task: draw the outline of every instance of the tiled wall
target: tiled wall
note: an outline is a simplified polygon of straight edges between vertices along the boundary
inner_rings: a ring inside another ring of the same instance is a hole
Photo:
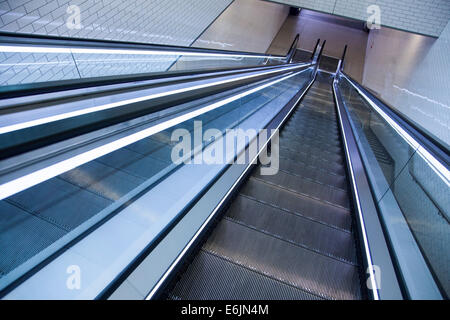
[[[108,0],[0,0],[0,31],[86,38],[143,42],[189,46],[233,0]],[[66,11],[69,5],[77,5],[80,9],[82,29],[68,29],[66,23],[70,15]]]
[[[81,0],[0,0],[0,31],[82,38],[141,42],[173,45],[190,46],[202,33],[228,6],[233,0]],[[152,57],[143,56],[137,57],[84,56],[81,64],[76,65],[72,56],[67,54],[6,53],[0,52],[0,85],[7,85],[36,82],[53,81],[98,76],[164,71],[175,61],[176,57]],[[77,5],[80,10],[81,29],[70,29],[66,24],[70,15],[67,10],[70,5]]]
[[[266,52],[272,41],[277,34],[288,15],[289,11],[289,7],[287,6],[260,0],[235,0],[222,15],[201,35],[193,45],[195,47],[240,51],[255,52],[261,53]],[[285,55],[295,36],[295,34],[283,43],[283,49],[280,55]]]
[[[329,13],[356,19],[365,21],[371,14],[366,12],[369,6],[374,4],[379,6],[381,10],[381,24],[386,26],[437,37],[441,34],[450,18],[450,0],[272,0],[272,1]]]
[[[271,54],[285,54],[286,48],[290,41],[297,33],[300,35],[299,48],[307,51],[312,52],[316,43],[319,38],[327,41],[323,54],[329,56],[338,58],[342,56],[345,44],[349,45],[346,58],[345,71],[358,81],[362,80],[364,65],[365,53],[367,45],[368,35],[365,31],[347,24],[343,18],[309,10],[302,10],[298,16],[289,15],[267,52]],[[362,25],[358,23],[358,26]]]

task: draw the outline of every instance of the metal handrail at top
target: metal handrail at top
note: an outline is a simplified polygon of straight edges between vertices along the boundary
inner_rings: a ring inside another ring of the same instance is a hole
[[[170,45],[151,44],[136,42],[129,42],[109,40],[90,39],[80,38],[60,37],[43,35],[23,34],[4,32],[0,32],[0,43],[5,44],[13,44],[27,46],[51,46],[93,49],[129,49],[138,51],[141,50],[146,50],[166,52],[179,52],[195,54],[207,54],[234,55],[249,56],[280,58],[287,59],[289,52],[289,50],[285,56],[279,55],[270,55],[252,52],[212,49],[189,47]]]

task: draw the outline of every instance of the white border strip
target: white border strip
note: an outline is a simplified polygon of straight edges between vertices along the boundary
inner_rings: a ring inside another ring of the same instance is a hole
[[[283,71],[299,68],[305,66],[301,65],[300,66],[290,67],[273,70],[245,76],[198,85],[164,92],[153,94],[131,99],[116,102],[93,107],[86,108],[78,110],[32,120],[5,126],[0,128],[0,134],[7,133],[31,127],[57,121],[66,119],[104,110],[111,109],[130,104],[149,100],[190,91],[209,87],[242,80]]]
[[[372,292],[375,300],[380,300],[375,279],[375,274],[369,246],[367,237],[365,224],[360,203],[357,187],[353,170],[353,165],[349,153],[346,137],[342,120],[342,116],[340,111],[339,104],[336,93],[335,84],[337,84],[336,78],[333,83],[333,92],[337,106],[339,117],[340,124],[343,132],[342,137],[343,135],[344,144],[346,152],[346,157],[349,164],[350,173],[358,211],[360,226],[362,232],[362,236],[364,244],[365,254],[367,260],[372,288]]]
[[[182,251],[172,263],[164,274],[146,297],[145,300],[150,300],[156,293],[160,288],[170,274],[183,257],[210,222],[227,199],[245,175],[252,165],[257,159],[259,155],[266,147],[269,142],[282,125],[290,115],[300,101],[309,89],[313,83],[315,79],[313,79],[305,90],[283,119],[263,146],[258,153],[249,164],[222,199],[217,205],[208,217],[203,223]]]
[[[144,55],[161,55],[165,56],[169,55],[182,56],[192,56],[215,57],[228,57],[251,58],[264,58],[280,60],[286,59],[284,57],[280,57],[268,55],[251,55],[253,54],[246,55],[230,53],[205,53],[197,52],[175,51],[152,50],[114,49],[106,49],[84,48],[72,48],[44,46],[26,46],[0,45],[0,52],[4,52],[19,53],[23,52],[32,53],[64,53],[69,54],[73,53],[80,54],[121,54]]]
[[[306,69],[291,74],[282,78],[275,80],[252,89],[198,109],[145,129],[130,135],[85,152],[75,156],[49,166],[0,185],[0,200],[4,199],[19,192],[29,188],[61,174],[100,157],[124,147],[145,138],[183,122],[191,119],[204,113],[211,111],[241,98],[288,79],[307,70]]]
[[[418,152],[418,153],[430,166],[435,172],[444,182],[448,186],[450,186],[450,173],[446,166],[439,161],[408,133],[390,117],[380,108],[362,91],[356,86],[354,84],[346,75],[341,73],[341,74],[357,91],[384,120],[406,141],[410,146]]]

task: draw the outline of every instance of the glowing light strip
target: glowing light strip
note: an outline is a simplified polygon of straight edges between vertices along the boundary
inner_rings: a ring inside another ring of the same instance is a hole
[[[251,168],[251,164],[255,163],[260,153],[264,150],[275,134],[286,120],[292,112],[298,103],[309,89],[314,81],[311,81],[307,88],[297,100],[296,102],[282,120],[279,124],[270,137],[260,149],[258,153],[248,165],[214,209],[200,227],[182,251],[172,263],[165,273],[159,280],[148,295],[146,296],[145,300],[151,300],[155,294],[170,274],[196,240],[218,211],[245,175],[247,171]]]
[[[12,195],[36,185],[61,174],[126,146],[164,130],[169,128],[207,112],[211,111],[229,103],[285,80],[286,80],[307,70],[306,69],[291,74],[282,78],[275,80],[252,89],[185,114],[143,130],[122,138],[85,152],[49,166],[0,185],[0,200],[4,199]]]
[[[149,95],[102,105],[78,110],[32,120],[5,126],[0,128],[0,134],[2,134],[27,128],[52,122],[62,120],[108,109],[116,108],[121,106],[144,101],[181,93],[204,88],[227,83],[251,78],[278,72],[281,70],[289,70],[298,68],[303,66],[297,66],[293,67],[289,67],[245,76],[198,85]]]
[[[369,246],[367,237],[365,224],[360,203],[357,187],[353,170],[353,165],[351,160],[343,124],[342,120],[342,116],[340,111],[338,99],[337,98],[335,85],[337,85],[337,81],[335,78],[333,86],[333,93],[336,101],[340,124],[343,132],[342,136],[344,141],[344,145],[346,150],[346,157],[349,164],[350,173],[352,181],[353,188],[357,205],[358,212],[363,241],[364,242],[365,256],[366,256],[369,269],[371,285],[372,285],[372,292],[375,300],[379,300],[379,297],[375,280],[375,274]]]
[[[193,52],[173,51],[151,50],[114,49],[106,49],[84,48],[75,48],[53,47],[25,46],[14,46],[2,45],[0,48],[0,52],[9,52],[18,53],[22,52],[41,53],[64,53],[69,54],[73,53],[84,54],[121,54],[144,55],[158,55],[193,56],[216,57],[230,57],[253,58],[264,58],[280,60],[286,59],[285,57],[281,57],[262,55],[245,55],[221,53],[207,53]]]
[[[403,139],[414,149],[415,149],[425,162],[428,163],[433,170],[443,181],[448,186],[450,186],[450,173],[446,166],[439,161],[408,133],[380,108],[362,91],[345,75],[341,73],[342,75],[372,107]]]

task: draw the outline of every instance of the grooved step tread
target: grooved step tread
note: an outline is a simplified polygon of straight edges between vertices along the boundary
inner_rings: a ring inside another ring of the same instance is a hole
[[[303,177],[309,179],[328,185],[345,190],[346,190],[347,186],[347,182],[345,176],[342,175],[332,174],[323,170],[315,170],[315,168],[300,162],[292,161],[285,158],[280,161],[279,169],[283,170]]]
[[[346,191],[336,188],[314,182],[280,171],[275,175],[268,175],[264,176],[260,175],[258,170],[255,171],[257,172],[251,179],[257,179],[281,189],[285,189],[302,195],[308,197],[333,205],[349,209],[349,197]]]
[[[183,277],[183,281],[179,281],[169,295],[169,299],[174,300],[230,300],[239,299],[262,300],[277,300],[281,297],[286,300],[316,300],[321,298],[305,291],[249,268],[244,267],[213,254],[205,251],[200,251],[190,265]]]
[[[355,248],[351,234],[328,226],[281,209],[273,207],[253,199],[242,196],[238,196],[230,208],[227,213],[227,217],[242,224],[274,236],[278,238],[298,245],[317,253],[343,261],[347,261],[351,264],[356,264]]]
[[[296,151],[285,148],[280,144],[280,156],[290,159],[293,161],[299,161],[303,163],[311,165],[322,168],[328,171],[333,172],[340,175],[345,175],[345,168],[343,162],[336,161],[332,159],[328,159],[322,156],[306,153],[300,151]]]
[[[205,244],[203,249],[227,260],[269,276],[282,282],[326,299],[360,299],[359,276],[355,266],[316,253],[288,242],[275,238],[233,222],[223,219]]]
[[[330,205],[328,204],[300,194],[291,192],[285,189],[275,188],[259,180],[253,179],[249,179],[241,190],[241,194],[274,206],[280,208],[297,213],[328,225],[348,231],[351,231],[351,218],[350,213],[347,209]]]

